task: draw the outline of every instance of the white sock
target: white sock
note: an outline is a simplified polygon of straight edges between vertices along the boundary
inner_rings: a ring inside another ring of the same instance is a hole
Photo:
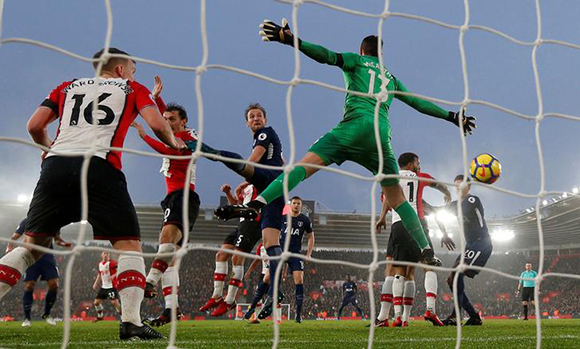
[[[117,287],[120,298],[122,310],[121,318],[122,322],[130,322],[138,326],[142,326],[140,314],[140,309],[143,298],[146,279],[145,276],[145,266],[143,257],[131,255],[121,255],[118,261],[118,270],[117,277],[118,285]]]
[[[97,317],[99,318],[102,318],[103,316],[103,309],[104,309],[102,305],[103,304],[98,304],[100,305],[95,305],[95,309],[97,313]]]
[[[178,302],[178,296],[179,276],[176,268],[172,267],[168,267],[163,275],[161,280],[162,284],[162,289],[164,297],[165,303],[165,308],[171,308],[174,303],[176,307],[179,307]],[[173,285],[176,285],[175,293],[173,293]]]
[[[427,271],[425,274],[425,279],[426,301],[426,310],[435,313],[436,311],[436,304],[438,285],[437,274],[433,271]]]
[[[17,247],[0,259],[0,299],[2,299],[19,280],[29,266],[31,266],[35,261],[30,251],[23,247]]]
[[[155,258],[153,262],[150,270],[147,276],[146,282],[156,286],[160,279],[162,275],[167,269],[169,265],[173,259],[173,255],[165,256],[159,256],[159,254],[164,253],[170,253],[175,252],[176,248],[175,244],[169,243],[164,243],[159,245],[158,254]]]
[[[244,265],[234,265],[232,269],[232,275],[230,276],[230,280],[228,289],[228,293],[225,302],[230,305],[234,303],[236,294],[237,294],[238,290],[242,285],[242,279],[244,271]]]
[[[411,310],[413,306],[416,287],[414,279],[413,281],[406,281],[404,285],[403,302],[403,307],[404,309],[402,319],[404,321],[408,321],[409,319]]]
[[[212,298],[218,298],[223,296],[223,284],[228,272],[228,261],[220,262],[216,261],[216,266],[214,274],[214,289],[213,293]]]
[[[381,305],[380,312],[377,319],[381,321],[385,320],[389,318],[389,313],[392,305],[393,297],[393,293],[392,295],[394,276],[387,276],[383,284],[382,288],[381,301]]]
[[[404,289],[405,277],[399,275],[395,275],[393,282],[393,299],[395,315],[395,318],[402,316],[403,310],[403,293]]]

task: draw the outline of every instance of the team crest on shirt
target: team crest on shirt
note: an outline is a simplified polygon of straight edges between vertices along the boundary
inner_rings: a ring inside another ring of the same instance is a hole
[[[267,138],[267,134],[265,133],[261,133],[258,137],[259,140],[262,141],[266,139]]]
[[[298,223],[298,227],[302,227],[303,226],[303,222],[301,221],[296,222]]]
[[[475,198],[473,197],[469,197],[468,200],[468,202],[473,203],[471,204],[475,203]]]

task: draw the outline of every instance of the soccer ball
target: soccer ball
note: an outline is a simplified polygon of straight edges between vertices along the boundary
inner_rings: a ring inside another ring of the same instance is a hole
[[[499,177],[501,173],[501,164],[497,158],[492,155],[488,153],[484,153],[475,157],[472,161],[470,167],[470,173],[472,178],[477,181],[485,183],[490,184],[494,183]]]

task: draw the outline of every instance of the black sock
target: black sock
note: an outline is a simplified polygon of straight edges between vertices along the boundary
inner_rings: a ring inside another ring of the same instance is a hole
[[[271,298],[272,297],[274,289],[274,285],[275,275],[276,269],[279,264],[280,260],[276,260],[269,260],[270,283],[271,285],[268,294]],[[282,253],[281,247],[279,245],[277,246],[272,246],[266,249],[267,254],[271,257],[280,256]],[[279,288],[277,293],[281,294],[281,290]]]
[[[56,301],[57,297],[57,291],[53,291],[49,290],[46,295],[45,302],[45,306],[44,315],[48,316],[49,315],[50,315],[51,310]]]
[[[253,300],[252,298],[251,308],[256,308],[257,305],[262,298],[264,294],[266,294],[269,288],[269,284],[268,283],[264,283],[262,279],[259,284],[254,293]]]
[[[524,317],[527,318],[528,316],[528,305],[526,304],[527,305],[523,305],[524,313]]]
[[[295,289],[296,307],[296,317],[299,318],[301,317],[301,313],[303,305],[304,293],[304,289],[302,284],[297,284],[299,285],[295,285]]]
[[[245,163],[230,162],[228,161],[220,160],[224,165],[235,172],[239,174],[245,169],[246,165]],[[223,150],[219,150],[221,151],[217,151],[217,155],[219,155],[225,157],[234,159],[243,160],[243,157],[239,154]]]
[[[30,320],[31,318],[31,309],[33,302],[33,291],[24,291],[23,296],[23,302],[24,318]]]

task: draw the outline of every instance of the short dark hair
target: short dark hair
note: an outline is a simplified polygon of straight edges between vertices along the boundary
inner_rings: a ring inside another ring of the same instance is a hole
[[[373,56],[378,57],[378,36],[375,35],[371,35],[364,38],[361,43],[361,49],[364,51],[365,55]],[[383,42],[381,39],[381,49],[383,46]]]
[[[400,155],[398,159],[398,164],[401,168],[406,166],[410,164],[420,157],[414,153],[408,152]]]
[[[302,198],[299,197],[299,196],[295,196],[291,198],[290,201],[295,200],[301,200],[299,201],[303,202]]]
[[[168,104],[167,105],[165,111],[170,112],[177,111],[178,114],[181,119],[184,120],[188,121],[188,118],[187,113],[184,107],[176,103],[170,103]]]
[[[110,47],[108,51],[109,54],[115,54],[126,55],[128,58],[114,57],[108,59],[108,61],[103,64],[102,69],[109,71],[113,68],[118,64],[121,64],[128,60],[132,60],[131,55],[126,52],[114,47]],[[103,54],[105,49],[103,48],[97,52],[93,55],[93,59],[100,59]],[[100,61],[93,61],[93,66],[95,70],[96,70]],[[135,64],[136,62],[133,60]]]
[[[458,181],[463,181],[464,179],[464,175],[462,174],[457,175],[454,179],[454,182],[460,180]],[[469,183],[471,180],[468,176],[466,180]]]
[[[253,103],[249,104],[245,111],[244,116],[246,121],[248,118],[248,112],[253,109],[257,109],[261,110],[264,115],[265,119],[267,117],[265,108],[259,103]]]

